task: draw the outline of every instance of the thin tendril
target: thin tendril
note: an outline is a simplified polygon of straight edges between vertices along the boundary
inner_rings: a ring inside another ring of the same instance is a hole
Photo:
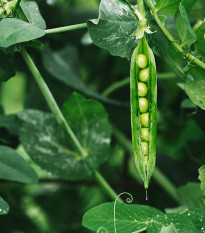
[[[116,206],[118,198],[123,195],[127,195],[130,197],[126,198],[126,202],[129,204],[132,203],[133,199],[132,195],[126,192],[122,192],[124,193],[120,193],[117,197],[114,203],[114,227],[115,233],[117,233],[116,228]]]
[[[101,227],[97,230],[97,233],[101,233],[100,232],[102,229],[107,233],[109,232],[105,229],[107,228]]]

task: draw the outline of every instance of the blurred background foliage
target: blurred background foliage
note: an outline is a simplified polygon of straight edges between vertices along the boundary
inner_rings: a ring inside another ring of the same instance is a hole
[[[92,178],[82,181],[73,182],[61,180],[42,170],[38,166],[33,164],[40,177],[40,184],[34,185],[24,185],[8,182],[2,180],[0,184],[1,196],[10,203],[10,214],[0,217],[0,228],[2,233],[69,233],[90,232],[82,227],[81,222],[82,215],[90,208],[108,200],[97,184]],[[198,169],[205,161],[205,139],[204,135],[205,129],[205,112],[194,105],[188,98],[183,89],[183,81],[173,71],[164,57],[156,57],[157,69],[160,74],[158,82],[158,114],[157,165],[178,188],[188,182],[198,182]],[[100,94],[112,84],[129,76],[129,61],[116,57],[110,56],[108,52],[93,45],[86,29],[75,31],[49,35],[40,40],[42,44],[38,50],[30,48],[34,59],[58,103],[61,107],[64,101],[68,99],[73,91],[72,87],[67,85],[49,71],[48,62],[46,62],[49,58],[47,54],[48,49],[57,52],[72,48],[69,56],[71,60],[75,58],[71,71],[63,75],[77,75],[91,89]],[[0,95],[1,113],[14,114],[25,108],[39,109],[49,111],[45,102],[37,86],[18,53],[13,58],[14,65],[17,71],[16,76],[5,83],[1,84]],[[110,158],[100,169],[114,189],[119,193],[125,191],[131,193],[134,198],[134,203],[146,204],[143,185],[135,180],[137,176],[133,159],[113,136]],[[100,0],[49,0],[43,1],[37,0],[40,10],[47,24],[47,28],[52,28],[86,22],[86,20],[97,18]],[[102,102],[106,108],[111,124],[118,128],[127,138],[131,139],[129,99],[129,84],[111,93],[110,98],[127,104],[113,104]],[[148,204],[162,210],[179,205],[152,179]],[[0,124],[0,144],[8,145],[18,149],[23,156],[29,161],[29,158],[18,143],[18,139],[14,131],[10,131]],[[204,0],[199,0],[194,8],[191,18],[192,25],[203,19],[205,10]],[[171,17],[168,21],[168,29],[175,31]],[[58,73],[58,66],[54,67]]]

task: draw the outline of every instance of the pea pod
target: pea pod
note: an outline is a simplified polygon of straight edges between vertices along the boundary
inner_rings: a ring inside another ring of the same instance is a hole
[[[139,40],[138,47],[134,50],[131,61],[130,80],[131,107],[131,116],[132,134],[132,138],[134,153],[135,163],[141,177],[144,183],[144,186],[147,191],[150,179],[152,175],[155,165],[156,157],[156,143],[157,121],[157,88],[156,67],[154,55],[148,45],[145,36]],[[141,72],[143,67],[148,70],[149,74],[149,78],[146,84],[148,88],[148,92],[142,99],[139,95],[138,88],[138,82],[141,82],[139,76],[140,70]],[[141,128],[143,123],[142,119],[145,115],[147,117],[149,114],[149,120],[146,126],[148,126],[146,130],[149,133],[146,139],[146,143],[148,143],[148,154],[143,147],[146,145],[142,135],[143,130]],[[146,114],[140,105],[140,103],[144,98],[148,100],[148,110],[146,107]],[[135,61],[143,56],[144,54],[147,59],[147,64],[145,61],[145,67],[142,66],[141,63]]]

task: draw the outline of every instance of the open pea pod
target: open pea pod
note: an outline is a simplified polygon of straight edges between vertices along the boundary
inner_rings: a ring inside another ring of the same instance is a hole
[[[154,55],[148,45],[145,37],[144,37],[138,41],[140,42],[135,50],[134,50],[131,61],[130,79],[131,105],[131,115],[132,135],[132,139],[134,151],[135,163],[141,177],[144,183],[144,186],[147,191],[149,183],[151,177],[155,166],[156,156],[156,143],[157,121],[157,88],[156,67]],[[148,121],[146,130],[147,134],[146,142],[144,142],[142,132],[142,116],[143,112],[140,105],[141,101],[141,96],[138,90],[140,84],[146,87],[146,92],[143,97],[143,99],[146,99],[148,106],[147,110],[145,110],[148,117]],[[139,55],[144,56],[147,60],[146,64],[144,64],[148,74],[148,80],[143,84],[139,79],[139,74],[142,70],[137,59],[139,59]],[[142,146],[143,145],[147,146],[147,150]]]

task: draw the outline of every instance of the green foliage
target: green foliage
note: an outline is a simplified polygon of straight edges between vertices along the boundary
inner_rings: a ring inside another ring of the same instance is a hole
[[[179,8],[175,16],[175,20],[179,35],[183,46],[190,48],[190,47],[196,40],[197,39],[195,34],[191,26],[190,25],[189,19],[189,15],[191,11],[197,0],[185,1],[187,0],[182,0],[180,3]]]
[[[203,232],[202,226],[205,216],[205,209],[195,209],[188,211],[184,213],[170,214],[165,214],[158,210],[148,206],[127,204],[121,203],[117,203],[115,209],[115,219],[114,216],[114,203],[105,203],[101,205],[93,208],[86,213],[83,217],[83,225],[87,228],[93,231],[97,231],[101,228],[105,229],[109,232],[114,232],[114,224],[116,224],[116,229],[118,233],[124,233],[141,232],[145,230],[149,233],[162,232],[190,232],[196,233],[200,231]],[[170,225],[173,226],[170,231]]]
[[[0,197],[0,215],[3,215],[8,213],[9,211],[9,205],[4,201],[2,197]]]
[[[20,3],[21,8],[22,10],[29,22],[30,23],[42,29],[46,29],[46,24],[43,18],[40,13],[37,3],[33,1],[25,2],[22,0]]]
[[[36,183],[38,182],[38,178],[36,173],[35,172],[31,167],[16,151],[11,149],[8,147],[4,146],[0,146],[0,178],[8,180],[21,182],[24,183]]]
[[[98,20],[94,20],[88,21],[88,30],[91,37],[95,45],[99,46],[101,48],[105,49],[109,51],[111,55],[130,58],[134,49],[137,45],[138,41],[136,39],[135,32],[137,28],[138,24],[138,19],[129,6],[125,1],[121,0],[102,0],[100,5],[99,16]]]
[[[23,21],[18,19],[8,18],[4,18],[0,23],[0,47],[2,47],[6,48],[12,45],[22,42],[30,41],[31,40],[36,39],[45,35],[45,32],[41,29],[34,25]]]
[[[8,81],[7,80],[15,75],[15,71],[13,66],[9,59],[2,50],[1,52],[0,50],[0,82],[4,81]]]
[[[189,74],[185,83],[185,87],[184,85],[185,91],[193,103],[195,104],[204,110],[205,110],[205,97],[203,93],[204,93],[205,89],[205,81],[204,79],[205,71],[201,69],[197,69],[196,67],[190,67]]]
[[[205,201],[205,165],[203,165],[203,166],[199,168],[199,179],[201,182],[201,183],[200,187],[202,192],[203,198],[204,203]]]
[[[74,180],[84,178],[92,174],[91,168],[96,168],[107,159],[109,154],[110,134],[110,127],[105,110],[101,104],[94,100],[87,100],[82,96],[76,93],[75,92],[65,104],[64,103],[63,112],[65,117],[82,146],[85,153],[85,155],[81,155],[68,138],[65,132],[59,126],[52,114],[34,110],[26,110],[18,115],[21,121],[20,134],[21,143],[22,143],[25,149],[35,162],[43,168],[62,178]]]
[[[204,42],[205,44],[205,22],[204,20],[198,29],[197,28],[196,34],[197,38],[196,45],[198,49],[204,53],[205,53],[205,47]]]
[[[158,13],[170,15],[175,15],[176,12],[179,6],[180,2],[180,0],[157,0],[156,3],[155,8]]]

